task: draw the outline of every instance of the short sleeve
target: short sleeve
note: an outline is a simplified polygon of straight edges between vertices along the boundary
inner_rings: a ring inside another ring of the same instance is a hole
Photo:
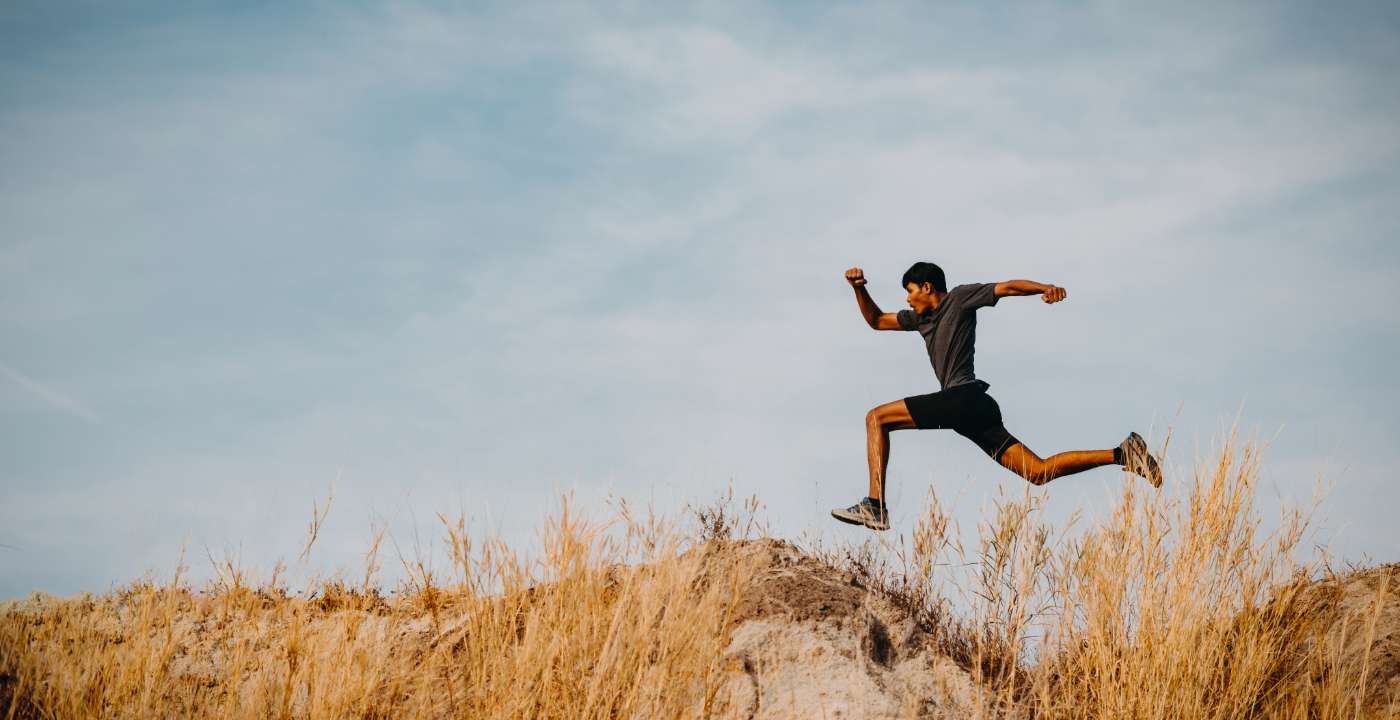
[[[918,325],[918,318],[912,309],[904,309],[896,312],[896,318],[901,329],[907,331],[912,331],[917,329]]]
[[[973,311],[979,308],[994,306],[999,299],[995,293],[996,283],[982,283],[980,284],[971,284],[958,286],[951,291],[949,295],[956,295],[956,301],[963,311]]]

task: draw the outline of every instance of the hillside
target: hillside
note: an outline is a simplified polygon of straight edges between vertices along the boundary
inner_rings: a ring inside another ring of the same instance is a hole
[[[1400,565],[1334,573],[1324,560],[1303,563],[1309,513],[1291,509],[1266,527],[1253,508],[1260,467],[1258,453],[1226,444],[1218,460],[1173,481],[1172,493],[1145,491],[1128,477],[1113,510],[1082,526],[1055,527],[1044,520],[1037,495],[998,499],[977,527],[976,543],[966,547],[934,494],[913,525],[855,546],[805,547],[754,535],[756,498],[736,513],[727,501],[694,512],[693,528],[653,514],[637,515],[623,501],[606,523],[579,518],[568,502],[542,526],[540,551],[525,558],[501,542],[473,539],[462,519],[444,522],[450,568],[406,562],[407,580],[387,595],[376,581],[377,534],[358,583],[338,577],[292,592],[279,572],[257,584],[236,566],[215,567],[218,579],[198,590],[178,576],[167,582],[138,581],[109,594],[61,599],[37,597],[0,606],[0,710],[16,718],[638,718],[1101,718],[1195,720],[1199,718],[1386,718],[1400,716]]]
[[[482,613],[496,617],[513,605],[516,647],[571,641],[562,635],[533,637],[540,621],[560,608],[549,598],[570,591],[564,583],[534,588],[518,601],[476,604],[443,591],[437,599],[414,596],[388,598],[351,592],[301,599],[245,589],[213,594],[140,587],[100,598],[32,598],[3,608],[4,691],[18,717],[35,717],[33,680],[52,684],[37,698],[63,717],[85,716],[99,697],[103,717],[144,717],[186,715],[249,717],[472,717],[472,634],[483,631]],[[653,603],[648,611],[695,618],[686,611],[701,605],[715,616],[703,618],[725,638],[705,662],[667,652],[665,638],[646,638],[649,632],[667,632],[667,621],[654,616],[647,632],[633,634],[614,626],[594,649],[604,665],[628,653],[625,642],[644,643],[631,670],[641,679],[668,661],[665,699],[621,691],[616,709],[626,717],[691,716],[750,718],[957,718],[975,716],[1000,694],[964,658],[956,660],[947,640],[885,592],[865,586],[858,573],[838,569],[780,540],[766,539],[707,543],[661,566],[609,567],[602,571],[597,587],[615,600],[658,595],[661,586],[682,578],[689,592],[669,599],[692,607]],[[1328,616],[1318,643],[1336,645],[1350,662],[1371,645],[1364,699],[1365,717],[1389,717],[1387,707],[1400,693],[1400,566],[1393,565],[1302,587],[1289,609]],[[567,665],[568,652],[553,656],[554,673],[582,673],[553,686],[556,691],[575,686],[582,704],[602,686],[586,679],[590,667]],[[492,701],[496,716],[525,717],[549,713],[550,708],[517,695]],[[1307,674],[1300,664],[1284,683],[1302,682]],[[619,607],[601,604],[594,607],[620,621]],[[1315,679],[1319,683],[1358,684],[1334,677]],[[552,687],[543,675],[532,686],[542,691]],[[709,605],[717,589],[726,602]],[[56,697],[75,704],[53,708]],[[460,678],[446,670],[460,665]]]

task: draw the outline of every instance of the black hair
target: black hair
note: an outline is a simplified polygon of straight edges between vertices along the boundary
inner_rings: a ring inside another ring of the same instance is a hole
[[[904,273],[901,286],[906,289],[910,283],[920,286],[924,283],[931,283],[935,291],[941,293],[947,291],[944,272],[938,265],[928,262],[916,262]]]

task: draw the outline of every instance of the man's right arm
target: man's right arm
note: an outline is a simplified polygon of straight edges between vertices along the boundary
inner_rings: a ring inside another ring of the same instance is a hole
[[[861,314],[872,329],[879,330],[902,330],[896,315],[892,313],[883,313],[871,297],[865,287],[866,281],[861,268],[852,268],[846,271],[846,278],[855,291],[856,298]]]

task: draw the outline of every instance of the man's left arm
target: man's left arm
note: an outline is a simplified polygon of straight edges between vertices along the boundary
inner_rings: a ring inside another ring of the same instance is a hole
[[[1065,299],[1067,294],[1064,288],[1053,285],[1023,279],[1005,281],[996,284],[994,291],[995,297],[1035,295],[1040,294],[1045,303],[1054,303]]]

